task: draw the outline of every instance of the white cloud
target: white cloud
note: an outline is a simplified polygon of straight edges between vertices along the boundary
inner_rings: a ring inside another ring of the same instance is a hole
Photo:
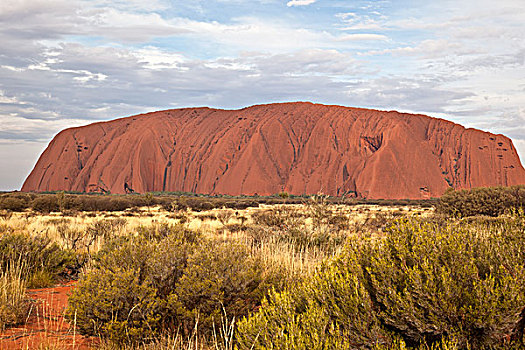
[[[187,32],[187,29],[170,22],[154,12],[135,12],[141,8],[139,0],[132,1],[129,7],[123,6],[123,2],[74,0],[67,1],[63,0],[3,0],[0,6],[0,21],[5,26],[0,31],[6,33],[11,37],[20,40],[62,40],[68,36],[97,36],[123,42],[144,42],[156,37],[167,37]]]
[[[387,17],[376,11],[370,11],[367,15],[359,14],[353,12],[341,13],[336,14],[335,17],[341,20],[343,24],[338,29],[346,31],[365,30],[388,30],[387,21],[388,17]]]
[[[187,69],[182,65],[186,60],[182,54],[174,53],[163,51],[156,47],[152,46],[147,46],[132,53],[139,59],[138,62],[144,64],[144,68],[149,69],[154,69],[158,70],[167,69],[178,69],[183,70]]]
[[[316,0],[292,0],[287,3],[288,8],[289,7],[296,6],[306,6],[312,4],[316,2]]]
[[[13,96],[6,96],[4,91],[0,90],[0,105],[5,104],[18,104],[19,102],[17,97]]]
[[[0,134],[4,140],[8,139],[11,140],[42,141],[46,141],[61,130],[68,127],[84,125],[90,122],[88,119],[73,119],[47,120],[29,119],[22,117],[17,114],[3,115],[0,114]]]
[[[345,34],[340,36],[336,38],[336,41],[378,41],[376,40],[383,41],[388,40],[388,38],[386,35],[367,33],[361,33],[357,34]]]
[[[150,0],[146,1],[142,0],[81,0],[87,3],[88,1],[92,6],[95,5],[101,7],[111,7],[119,9],[123,11],[144,12],[152,12],[165,10],[170,7],[169,1],[165,0]]]
[[[377,55],[390,54],[398,56],[417,56],[425,59],[438,58],[442,58],[448,55],[452,55],[456,57],[461,56],[482,53],[486,51],[482,48],[476,50],[472,48],[469,48],[461,43],[443,39],[435,40],[431,39],[429,40],[424,40],[414,46],[409,46],[385,49],[381,50],[372,50],[361,54],[364,55]]]
[[[108,38],[125,42],[146,42],[151,39],[157,37],[168,37],[189,32],[189,30],[179,25],[175,22],[169,21],[163,18],[157,13],[133,13],[106,6],[105,8],[93,8],[78,12],[79,16],[86,25],[83,30],[84,34],[107,37]]]
[[[234,19],[233,23],[226,24],[215,22],[205,22],[179,18],[176,23],[192,32],[186,35],[199,41],[204,39],[209,40],[218,45],[242,52],[247,51],[271,52],[275,53],[282,52],[292,52],[298,50],[313,48],[333,48],[338,42],[345,41],[345,35],[334,35],[326,31],[317,31],[308,29],[301,27],[295,27],[284,21],[274,20],[264,20],[253,17],[240,17]],[[369,37],[356,37],[356,40],[378,40],[377,36]]]

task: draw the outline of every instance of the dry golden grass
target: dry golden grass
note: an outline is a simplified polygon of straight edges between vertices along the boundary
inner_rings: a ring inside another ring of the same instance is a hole
[[[0,266],[0,330],[3,330],[7,326],[18,324],[23,321],[27,314],[29,307],[26,292],[26,282],[22,279],[23,267],[23,263],[18,261],[8,262],[6,269]]]
[[[70,216],[59,213],[52,213],[45,215],[26,212],[0,216],[0,233],[5,232],[26,233],[47,236],[63,247],[70,248],[76,232],[79,236],[98,222],[112,222],[112,234],[121,235],[134,235],[139,227],[166,224],[181,224],[190,229],[202,233],[206,238],[245,242],[250,245],[251,239],[244,230],[232,230],[231,227],[242,228],[254,227],[254,215],[276,212],[280,215],[285,215],[295,218],[300,224],[302,230],[309,231],[326,229],[325,225],[316,227],[311,215],[312,207],[307,204],[280,204],[278,205],[262,205],[257,208],[249,208],[242,210],[236,210],[223,208],[199,212],[188,211],[170,212],[163,210],[160,206],[151,208],[147,207],[119,212],[79,212]],[[293,244],[270,238],[262,243],[253,247],[254,254],[260,254],[267,263],[278,264],[293,272],[304,273],[311,273],[319,263],[328,256],[337,253],[338,248],[328,253],[319,247],[297,247]],[[429,215],[434,209],[414,207],[385,207],[374,205],[359,205],[351,206],[326,204],[324,210],[331,216],[340,216],[348,223],[347,227],[338,228],[338,234],[346,236],[356,234],[368,223],[394,216],[404,216]],[[104,245],[104,237],[100,236],[91,241],[84,242],[81,237],[75,249],[88,252],[94,254]]]

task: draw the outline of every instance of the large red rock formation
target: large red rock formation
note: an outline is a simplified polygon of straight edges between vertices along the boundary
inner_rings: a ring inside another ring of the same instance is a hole
[[[294,194],[312,194],[320,192],[332,195],[353,195],[366,198],[420,198],[437,197],[450,187],[463,188],[487,186],[525,184],[525,172],[511,140],[506,137],[464,127],[444,120],[418,115],[306,103],[287,103],[255,106],[238,110],[221,110],[206,108],[190,108],[157,112],[67,129],[59,133],[47,147],[23,186],[22,191],[50,191],[59,190],[88,192],[104,190],[123,194],[126,184],[137,192],[158,191],[183,191],[210,194],[255,194],[266,195],[284,191]]]

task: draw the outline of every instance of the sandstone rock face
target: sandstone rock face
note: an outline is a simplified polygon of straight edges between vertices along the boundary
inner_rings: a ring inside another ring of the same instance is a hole
[[[306,103],[286,103],[255,106],[238,110],[221,110],[205,108],[191,108],[156,112],[63,130],[51,141],[22,187],[22,191],[49,191],[60,190],[85,192],[104,191],[124,194],[126,185],[138,192],[161,191],[182,191],[210,194],[253,194],[266,195],[285,191],[292,194],[326,194],[389,199],[438,197],[451,187],[458,189],[485,186],[525,184],[525,172],[511,140],[506,137],[464,127],[444,120],[418,115]]]

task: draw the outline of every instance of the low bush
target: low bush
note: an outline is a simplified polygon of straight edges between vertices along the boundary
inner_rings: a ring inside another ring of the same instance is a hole
[[[255,201],[251,200],[237,200],[233,201],[226,201],[223,206],[227,208],[239,210],[243,210],[252,207],[256,208],[259,207],[259,203]]]
[[[20,198],[6,196],[2,196],[1,198],[0,196],[0,209],[3,210],[15,211],[17,212],[22,211],[28,207],[28,203],[22,199]]]
[[[96,196],[92,195],[80,196],[70,196],[66,196],[65,204],[63,208],[67,210],[90,211],[123,211],[129,208],[142,204],[143,203],[137,203],[131,200],[130,196]]]
[[[66,316],[72,320],[76,319],[78,329],[82,334],[101,336],[117,343],[153,340],[161,330],[161,320],[167,321],[165,294],[169,292],[171,286],[180,276],[193,242],[186,240],[182,229],[171,227],[141,227],[137,237],[115,237],[109,240],[94,258],[93,267],[80,281],[77,287],[70,296]]]
[[[248,226],[246,226],[242,224],[237,223],[234,223],[226,225],[223,227],[228,230],[228,231],[232,233],[239,232],[243,232],[248,230],[249,229]]]
[[[156,197],[151,194],[137,195],[111,195],[89,194],[77,195],[79,194],[66,194],[66,192],[30,194],[13,192],[0,195],[0,210],[21,211],[30,208],[38,212],[45,213],[62,211],[67,213],[77,211],[123,211],[127,209],[135,207],[159,205],[164,205],[171,203],[171,199],[167,197]]]
[[[272,210],[256,212],[252,215],[252,219],[255,225],[261,225],[271,227],[278,227],[276,228],[282,227],[288,223],[289,217],[280,211],[276,209]]]
[[[245,246],[233,243],[220,243],[207,241],[197,247],[189,258],[188,263],[181,277],[177,282],[174,290],[168,298],[168,307],[173,308],[178,316],[180,324],[184,326],[185,333],[188,334],[193,329],[196,319],[202,332],[210,332],[215,324],[218,328],[222,315],[237,318],[247,315],[259,306],[264,296],[270,288],[282,289],[285,279],[284,272],[279,270],[266,270],[264,265],[260,258],[251,256]]]
[[[460,223],[451,221],[439,224],[428,223],[420,220],[400,220],[386,230],[386,235],[351,240],[341,255],[325,263],[312,278],[281,293],[274,293],[264,301],[262,307],[250,317],[243,319],[238,326],[237,337],[240,349],[265,349],[269,348],[314,349],[399,348],[401,343],[407,347],[431,346],[440,347],[452,342],[456,349],[505,349],[511,346],[510,341],[522,342],[525,323],[525,259],[525,217],[519,215],[504,222],[490,222]]]
[[[56,212],[60,210],[59,202],[57,196],[53,195],[42,195],[34,198],[31,204],[31,208],[35,211],[39,212],[44,213]]]
[[[463,217],[479,215],[494,216],[498,216],[508,211],[515,210],[525,207],[525,185],[506,187],[488,187],[474,188],[470,190],[461,190],[457,191],[451,190],[447,191],[439,200],[437,207],[437,212],[449,215]]]
[[[172,211],[185,211],[189,209],[197,212],[210,210],[218,207],[210,201],[204,200],[200,198],[186,197],[182,196],[172,201],[169,205],[165,205],[164,209]]]
[[[93,269],[82,278],[70,297],[66,315],[71,320],[76,319],[78,330],[84,335],[99,335],[118,344],[152,341],[162,333],[178,331],[185,335],[190,335],[197,319],[201,332],[210,334],[214,326],[220,324],[220,316],[224,310],[229,317],[240,317],[255,309],[260,303],[270,286],[280,290],[285,276],[279,270],[266,268],[260,259],[251,256],[246,248],[235,244],[208,241],[196,233],[181,226],[161,226],[141,227],[136,236],[115,238],[109,241],[94,258]]]
[[[200,215],[196,217],[202,221],[208,220],[213,221],[218,219],[216,214],[208,214],[204,215]]]
[[[44,287],[54,283],[59,277],[66,277],[73,269],[77,268],[75,253],[70,250],[60,248],[57,244],[52,242],[50,238],[39,235],[29,236],[28,234],[14,233],[8,233],[0,236],[0,267],[5,270],[12,261],[23,261],[24,265],[23,276],[30,288]]]
[[[250,207],[258,207],[259,203],[253,200],[245,199],[227,200],[223,198],[205,197],[191,197],[181,196],[175,198],[169,203],[163,204],[163,209],[170,211],[178,211],[182,210],[184,211],[190,209],[197,212],[205,211],[220,208],[225,208],[241,210]]]

